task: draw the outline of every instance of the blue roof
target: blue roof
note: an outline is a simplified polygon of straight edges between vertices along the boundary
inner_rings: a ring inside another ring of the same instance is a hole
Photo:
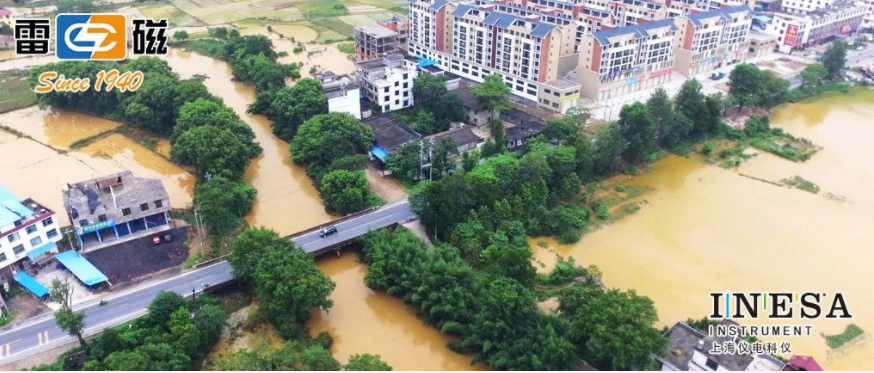
[[[387,162],[388,151],[387,151],[381,147],[376,145],[375,145],[369,150],[372,154],[383,162]]]
[[[21,203],[17,196],[16,196],[10,191],[1,185],[0,186],[0,227],[10,225],[24,217],[33,214],[33,211],[28,208]]]
[[[418,56],[414,56],[418,59],[418,63],[417,67],[422,68],[434,65],[438,64],[437,63],[436,61],[423,57]]]
[[[38,282],[32,277],[23,271],[19,271],[13,275],[13,279],[14,279],[25,288],[36,296],[40,298],[48,294],[48,289],[44,286]]]
[[[635,34],[635,37],[645,37],[649,36],[647,30],[669,26],[674,30],[676,29],[672,19],[665,19],[663,20],[616,28],[595,32],[594,35],[602,45],[608,45],[612,43],[607,39],[611,37],[630,34]]]
[[[27,256],[31,259],[36,259],[34,258],[38,257],[48,251],[50,251],[57,248],[56,243],[51,241],[41,246],[36,249],[27,252]]]
[[[86,259],[74,250],[70,250],[57,255],[55,258],[69,270],[86,285],[91,286],[107,281],[108,279],[102,272],[95,267]]]
[[[448,3],[448,1],[446,0],[438,0],[431,4],[430,9],[431,10],[438,10],[440,9]]]
[[[722,9],[717,9],[704,12],[696,13],[689,15],[688,18],[692,21],[694,25],[699,26],[701,25],[700,20],[711,18],[716,16],[720,16],[725,19],[730,19],[729,15],[735,13],[743,11],[750,11],[749,7],[745,5],[741,5]]]
[[[470,10],[475,9],[488,13],[483,22],[485,24],[495,26],[502,29],[507,29],[517,21],[523,21],[535,25],[530,34],[536,37],[544,37],[557,26],[556,25],[526,19],[507,13],[482,9],[478,7],[469,5],[460,4],[452,14],[456,17],[462,17],[467,14]]]
[[[752,17],[754,19],[763,22],[769,22],[771,19],[772,18],[764,15],[757,15]]]

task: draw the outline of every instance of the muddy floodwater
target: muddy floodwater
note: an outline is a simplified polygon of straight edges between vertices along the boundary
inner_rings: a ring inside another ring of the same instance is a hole
[[[288,143],[272,135],[270,119],[260,115],[246,113],[247,106],[255,100],[255,91],[252,85],[232,80],[233,76],[230,67],[227,63],[197,54],[178,50],[171,50],[169,55],[165,58],[173,70],[185,79],[197,74],[202,74],[208,77],[204,83],[211,93],[219,97],[241,117],[252,129],[255,134],[255,139],[265,151],[251,162],[245,173],[246,182],[258,190],[254,207],[245,218],[251,226],[263,226],[273,229],[282,235],[286,235],[330,221],[332,217],[325,212],[320,196],[314,187],[303,166],[291,162]]]
[[[444,347],[449,339],[440,333],[432,326],[426,325],[398,299],[381,292],[375,292],[364,285],[367,267],[356,261],[357,255],[353,252],[344,252],[340,257],[326,256],[318,260],[319,266],[338,284],[332,295],[334,305],[329,312],[316,312],[308,325],[313,335],[325,329],[334,337],[332,352],[336,358],[345,364],[350,355],[367,353],[378,354],[396,370],[484,370],[488,368],[483,364],[470,366],[471,357],[454,353]]]
[[[445,347],[449,339],[418,319],[413,311],[406,308],[403,302],[384,293],[370,291],[363,282],[368,267],[357,262],[355,253],[345,253],[340,257],[326,256],[318,261],[319,266],[338,284],[332,295],[334,305],[328,313],[316,313],[309,325],[314,333],[327,329],[334,338],[333,354],[344,364],[353,353],[371,353],[380,355],[397,370],[425,370],[462,369],[470,367],[470,357],[454,353]],[[247,105],[255,100],[255,93],[251,85],[233,81],[230,67],[225,63],[205,56],[172,49],[166,58],[173,70],[185,78],[199,73],[210,77],[204,82],[210,92],[220,97],[251,127],[264,150],[263,154],[253,161],[246,172],[246,181],[258,190],[255,207],[246,218],[249,224],[268,227],[285,235],[333,220],[332,216],[326,214],[320,198],[304,168],[291,161],[287,143],[272,135],[269,118],[245,113]],[[485,369],[482,364],[471,369]]]
[[[118,128],[120,123],[80,113],[55,108],[43,109],[33,106],[0,115],[0,125],[19,133],[22,137],[0,130],[0,181],[18,195],[31,197],[58,212],[64,211],[61,195],[61,184],[81,181],[127,170],[131,171],[138,176],[162,179],[174,208],[185,208],[191,204],[195,179],[191,174],[158,154],[118,133],[105,134],[82,148],[70,150],[71,144]],[[66,214],[62,213],[63,225],[69,224]]]
[[[765,154],[750,159],[737,170],[726,170],[694,160],[671,156],[655,164],[653,171],[634,179],[634,183],[654,187],[655,191],[645,197],[650,203],[632,216],[588,235],[575,245],[557,245],[554,240],[531,239],[540,259],[549,258],[549,250],[564,256],[573,256],[583,265],[596,265],[602,269],[606,286],[636,290],[654,300],[663,326],[689,317],[700,318],[711,313],[708,292],[821,292],[830,295],[843,291],[854,320],[794,320],[779,323],[760,318],[755,324],[804,324],[813,326],[813,335],[809,337],[767,340],[792,342],[793,354],[812,355],[828,370],[874,370],[874,347],[871,335],[874,331],[874,291],[870,272],[874,259],[871,229],[874,224],[874,145],[874,90],[856,90],[850,95],[828,95],[822,98],[778,107],[771,124],[825,147],[808,162],[798,164]],[[775,181],[798,175],[821,186],[819,194],[780,187],[741,176],[740,173]],[[851,322],[866,330],[862,336],[838,349],[828,348],[823,335],[839,334]],[[538,248],[537,241],[546,241],[549,249]]]

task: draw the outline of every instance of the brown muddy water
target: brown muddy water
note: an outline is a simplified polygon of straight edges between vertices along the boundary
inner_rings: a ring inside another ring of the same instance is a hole
[[[33,106],[0,115],[0,124],[24,135],[20,138],[0,130],[0,179],[5,186],[19,195],[33,198],[55,211],[64,211],[61,195],[61,185],[128,170],[139,176],[161,179],[168,192],[173,208],[185,208],[191,204],[195,178],[186,171],[158,154],[122,135],[115,133],[100,138],[81,149],[69,150],[74,142],[117,128],[119,123],[79,113],[58,109],[43,109]],[[61,214],[64,226],[68,224],[66,214]]]
[[[750,159],[736,171],[706,165],[698,161],[671,156],[655,164],[653,171],[636,178],[633,183],[655,187],[655,191],[645,197],[650,203],[634,215],[586,236],[575,245],[558,245],[552,240],[538,238],[530,240],[538,259],[549,259],[549,250],[564,256],[574,256],[581,265],[597,265],[602,270],[605,284],[611,287],[636,290],[654,300],[663,326],[691,317],[699,318],[710,314],[709,292],[763,291],[844,293],[854,320],[794,320],[787,323],[813,325],[813,336],[789,338],[794,354],[812,355],[828,370],[874,370],[874,347],[871,336],[874,331],[874,291],[870,288],[873,242],[870,235],[874,220],[874,162],[874,121],[874,90],[857,90],[849,95],[833,95],[776,108],[772,124],[825,147],[808,162],[798,164],[765,154]],[[820,185],[822,190],[817,194],[780,187],[743,177],[738,172],[774,181],[797,174]],[[851,322],[859,325],[867,334],[838,349],[829,349],[822,334],[839,334]],[[827,193],[845,197],[844,202],[826,197]],[[783,324],[759,318],[755,324]],[[537,241],[546,241],[549,249],[538,248]]]
[[[286,235],[324,223],[333,219],[325,211],[320,197],[303,167],[292,162],[287,143],[272,134],[270,120],[261,115],[250,114],[246,112],[248,104],[255,101],[254,87],[245,83],[233,81],[230,67],[227,63],[197,54],[178,50],[172,50],[165,58],[173,70],[185,79],[199,73],[208,76],[204,83],[212,94],[222,98],[225,104],[232,108],[252,129],[255,134],[255,139],[264,150],[262,154],[251,162],[245,173],[246,182],[258,190],[254,207],[245,218],[251,226],[263,226],[273,229],[282,235]]]
[[[445,347],[449,339],[421,321],[399,300],[380,292],[372,292],[363,282],[368,267],[357,262],[354,253],[344,253],[340,258],[327,256],[319,260],[318,265],[338,284],[332,295],[335,304],[328,313],[316,313],[309,325],[314,333],[327,329],[334,338],[333,354],[344,364],[353,353],[377,353],[397,370],[433,370],[470,368],[470,357],[453,353]],[[255,132],[256,139],[264,149],[264,153],[252,162],[246,172],[246,181],[258,190],[255,207],[246,218],[250,224],[265,226],[285,235],[329,221],[334,218],[325,213],[321,200],[302,166],[292,163],[287,143],[272,135],[269,121],[265,116],[246,114],[246,106],[255,100],[254,90],[250,85],[233,81],[230,69],[226,63],[204,56],[172,49],[166,59],[174,71],[185,77],[203,73],[209,77],[205,82],[210,92],[222,98]],[[221,350],[222,354],[234,349],[224,345]],[[485,369],[481,364],[471,369]]]
[[[336,358],[345,364],[350,355],[367,353],[378,354],[396,370],[488,370],[484,364],[470,365],[471,357],[454,353],[444,347],[449,339],[437,331],[433,326],[425,325],[401,300],[367,288],[363,282],[368,268],[357,261],[357,255],[353,252],[344,252],[340,257],[326,256],[318,261],[319,266],[338,284],[332,295],[334,305],[329,312],[316,311],[308,325],[315,336],[320,330],[327,330],[334,338],[332,352]]]

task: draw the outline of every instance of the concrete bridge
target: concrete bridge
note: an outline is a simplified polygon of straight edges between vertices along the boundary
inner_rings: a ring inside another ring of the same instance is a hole
[[[207,291],[202,285],[209,284],[209,289],[220,287],[233,281],[232,268],[227,261],[221,260],[157,283],[148,283],[107,297],[107,304],[101,307],[97,301],[77,305],[73,310],[85,312],[86,329],[84,335],[89,336],[98,334],[105,328],[112,327],[145,314],[147,306],[158,292],[166,290],[172,291],[188,296]],[[416,219],[407,200],[403,200],[378,208],[370,209],[350,215],[326,224],[293,234],[289,238],[308,253],[317,256],[336,250],[368,232]],[[51,314],[45,314],[29,320],[22,324],[0,332],[0,367],[30,356],[36,355],[53,348],[76,341],[58,328]],[[319,237],[318,232],[322,227],[332,225],[337,228],[337,234],[323,238]]]

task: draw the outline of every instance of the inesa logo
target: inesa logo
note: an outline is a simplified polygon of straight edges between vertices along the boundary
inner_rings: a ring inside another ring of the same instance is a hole
[[[126,16],[119,14],[61,14],[56,17],[56,40],[57,46],[56,51],[58,59],[73,60],[123,60],[126,56],[127,49]]]
[[[831,294],[814,292],[796,293],[760,293],[756,292],[740,293],[724,292],[726,293],[709,293],[712,300],[713,312],[708,316],[712,319],[742,319],[747,318],[758,319],[760,312],[772,319],[788,319],[796,317],[797,311],[802,319],[814,319],[819,318],[825,313],[825,318],[852,318],[842,293]]]

